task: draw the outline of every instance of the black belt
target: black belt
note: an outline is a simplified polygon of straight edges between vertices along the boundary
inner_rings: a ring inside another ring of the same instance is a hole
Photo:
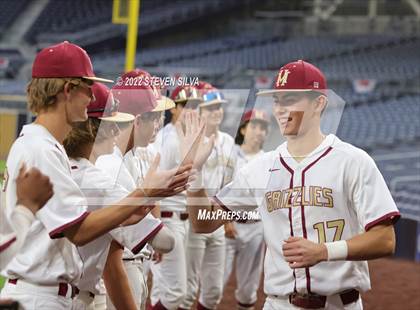
[[[290,303],[298,307],[306,309],[313,309],[324,308],[326,302],[327,296],[324,296],[316,294],[304,294],[294,293],[289,295],[289,299]],[[353,289],[340,293],[339,294],[342,301],[343,305],[346,305],[354,302],[359,299],[359,293],[356,289]]]
[[[252,220],[242,219],[236,220],[237,223],[244,224],[251,224],[256,223],[261,221],[260,219]]]
[[[126,261],[134,261],[138,259],[140,259],[142,263],[144,260],[144,258],[142,257],[138,257],[140,258],[124,258],[121,260]]]

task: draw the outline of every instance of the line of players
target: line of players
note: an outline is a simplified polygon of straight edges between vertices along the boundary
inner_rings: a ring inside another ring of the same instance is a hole
[[[38,54],[33,66],[32,80],[28,87],[29,107],[37,116],[35,122],[25,126],[9,154],[4,190],[7,198],[7,206],[3,210],[11,220],[1,227],[10,231],[2,234],[2,267],[8,279],[1,297],[15,299],[26,309],[145,309],[148,294],[146,280],[150,269],[153,274],[153,286],[151,294],[152,309],[190,309],[201,286],[198,309],[214,309],[220,301],[224,285],[232,269],[234,257],[238,252],[237,268],[244,271],[238,277],[238,307],[251,309],[256,300],[256,292],[260,279],[263,252],[262,227],[258,220],[240,224],[226,223],[227,245],[224,227],[211,234],[195,234],[189,229],[185,190],[194,176],[190,166],[181,164],[178,136],[175,124],[183,124],[188,111],[198,110],[207,123],[205,134],[212,146],[205,170],[208,187],[215,193],[232,180],[236,166],[261,154],[269,120],[264,112],[250,111],[244,115],[238,134],[238,146],[231,136],[219,130],[223,117],[223,105],[227,103],[222,94],[210,84],[203,82],[197,87],[178,87],[172,94],[173,100],[161,95],[160,90],[148,85],[129,85],[123,82],[132,78],[151,75],[141,69],[126,73],[111,90],[102,83],[107,81],[94,76],[88,55],[80,47],[66,42],[45,49]],[[41,188],[24,199],[18,185],[34,182],[34,173]],[[166,109],[171,112],[172,121],[160,130]],[[24,209],[27,222],[20,224],[16,217]],[[13,230],[20,232],[17,243]],[[21,183],[24,174],[27,180]]]
[[[9,278],[0,296],[17,300],[26,309],[128,309],[145,308],[147,289],[145,278],[150,268],[153,274],[152,309],[187,309],[191,307],[200,288],[197,309],[214,309],[218,304],[235,255],[238,287],[236,297],[239,309],[252,309],[255,303],[262,258],[262,228],[267,246],[265,257],[265,309],[363,309],[360,293],[371,288],[366,260],[391,255],[396,247],[393,225],[400,215],[381,175],[371,158],[364,152],[332,135],[323,135],[321,128],[321,118],[330,98],[325,78],[319,69],[304,61],[291,62],[280,69],[273,90],[256,94],[273,96],[273,114],[286,141],[273,152],[260,153],[268,125],[267,117],[255,110],[244,115],[238,137],[243,143],[236,148],[233,138],[219,130],[226,101],[218,90],[203,81],[198,87],[177,88],[172,94],[174,102],[160,94],[160,90],[148,85],[132,85],[124,80],[149,74],[137,69],[122,76],[111,91],[97,82],[109,82],[95,76],[87,53],[78,46],[64,42],[42,50],[35,59],[28,91],[29,108],[37,115],[35,122],[25,126],[12,147],[7,161],[6,200],[5,215],[12,223],[19,205],[34,204],[30,199],[23,199],[17,181],[39,171],[19,169],[24,162],[27,167],[35,167],[48,176],[45,207],[35,203],[36,217],[26,218],[27,233],[17,253],[2,271]],[[199,211],[248,211],[258,209],[262,219],[245,223],[231,223],[221,220],[201,221],[196,218]],[[324,198],[317,194],[326,190],[334,202],[328,207],[314,207],[304,204],[305,188],[313,186],[314,202]],[[283,208],[273,208],[274,198],[281,191],[302,194],[286,200]],[[172,113],[172,121],[155,136],[162,123],[162,113],[169,108]],[[14,241],[13,237],[0,248],[6,250]],[[157,263],[149,263],[152,250]],[[292,205],[292,198],[301,205]]]

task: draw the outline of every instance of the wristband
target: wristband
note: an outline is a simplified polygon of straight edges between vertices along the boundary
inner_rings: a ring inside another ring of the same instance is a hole
[[[190,192],[196,192],[204,188],[203,180],[202,171],[199,171],[196,176],[196,179],[190,183],[189,182],[190,187],[187,190]]]
[[[344,240],[340,240],[342,241],[328,242],[324,243],[327,249],[328,256],[327,260],[329,261],[333,261],[346,260],[348,255],[348,249],[347,242]]]

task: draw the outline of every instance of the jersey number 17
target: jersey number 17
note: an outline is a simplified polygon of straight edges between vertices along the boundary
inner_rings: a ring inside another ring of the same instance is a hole
[[[326,237],[326,229],[334,229],[335,227],[335,231],[333,241],[336,241],[341,240],[345,223],[344,219],[339,219],[337,220],[333,220],[325,222],[320,222],[313,225],[313,229],[317,230],[318,236],[318,243],[323,243],[327,242]]]

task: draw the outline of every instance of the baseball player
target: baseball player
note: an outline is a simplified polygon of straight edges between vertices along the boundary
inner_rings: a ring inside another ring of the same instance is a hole
[[[97,157],[104,154],[112,153],[113,149],[114,136],[118,135],[118,128],[115,123],[132,123],[134,117],[129,114],[117,112],[111,113],[112,107],[118,104],[114,101],[109,89],[103,84],[95,83],[92,88],[95,99],[88,105],[88,112],[89,118],[87,122],[76,123],[64,142],[64,146],[70,159],[73,178],[80,187],[84,195],[88,198],[89,210],[95,210],[126,197],[130,193],[120,186],[114,184],[112,179],[105,173],[94,166]],[[147,237],[147,231],[143,228],[144,224],[140,222],[135,225],[114,229],[110,233],[100,237],[86,245],[78,248],[79,252],[84,262],[82,277],[78,283],[79,293],[73,301],[73,309],[106,309],[106,293],[101,278],[105,268],[104,278],[117,277],[118,281],[117,285],[109,286],[110,296],[119,296],[112,301],[121,309],[137,309],[135,300],[131,293],[127,275],[123,266],[122,260],[107,260],[108,254],[113,252],[113,247],[125,246],[135,253],[140,252],[140,246]],[[143,214],[137,214],[139,219],[143,218],[148,212],[147,208]],[[127,225],[131,223],[131,218],[129,223],[125,222],[122,224]],[[131,224],[136,224],[137,220]]]
[[[186,208],[186,193],[175,196],[160,201],[161,219],[165,226],[170,229],[175,239],[175,245],[172,251],[162,256],[162,261],[158,264],[152,264],[151,268],[153,275],[153,284],[151,296],[151,303],[154,309],[168,309],[173,310],[178,309],[185,297],[187,289],[186,270],[186,247],[187,233],[189,228],[188,215]],[[199,90],[197,88],[188,86],[179,86],[172,91],[171,98],[175,103],[176,107],[170,110],[172,117],[171,121],[159,131],[154,145],[156,149],[161,155],[161,162],[160,167],[163,169],[178,167],[181,163],[182,159],[179,152],[179,143],[175,125],[178,122],[184,123],[184,117],[187,111],[196,110],[198,106],[203,100]]]
[[[251,219],[245,219],[227,224],[225,224],[226,236],[226,258],[224,278],[225,287],[235,264],[237,288],[235,294],[238,309],[253,309],[257,299],[257,290],[259,286],[262,269],[264,251],[263,234],[263,226],[259,217],[256,216]],[[259,158],[264,152],[262,149],[265,139],[268,133],[269,120],[268,116],[263,110],[248,110],[243,116],[235,140],[237,147],[235,148],[237,164],[235,170],[236,171],[252,160]]]
[[[211,233],[207,234],[200,234],[189,230],[188,234],[187,259],[187,294],[180,308],[185,309],[190,309],[195,301],[199,286],[200,286],[200,294],[198,301],[197,309],[214,309],[220,301],[222,296],[223,288],[225,253],[225,232],[223,226]],[[217,89],[206,83],[202,82],[198,89],[205,88],[203,95],[203,102],[199,104],[200,115],[207,123],[205,134],[206,138],[213,138],[214,140],[212,152],[203,167],[203,181],[210,195],[214,195],[225,185],[231,181],[236,163],[233,153],[235,143],[232,137],[219,129],[223,119],[223,104],[227,103],[222,93]]]
[[[197,220],[198,212],[224,210],[229,212],[252,211],[258,206],[264,228],[264,236],[266,244],[264,289],[267,296],[263,309],[362,309],[360,293],[370,289],[368,266],[366,260],[391,255],[395,248],[395,235],[393,225],[400,215],[383,178],[371,157],[363,151],[341,140],[333,134],[324,135],[320,129],[321,115],[327,105],[329,94],[324,74],[310,63],[299,60],[285,65],[279,70],[273,90],[258,93],[258,95],[271,95],[273,99],[273,114],[286,141],[274,151],[265,154],[241,168],[232,182],[216,195],[213,204],[209,201],[199,177],[188,192],[188,208],[193,228],[198,232],[212,232],[226,222],[220,217],[214,221]],[[186,130],[186,134],[181,138],[184,154],[192,143],[195,124],[192,131]],[[197,152],[195,167],[201,168],[206,158]],[[198,144],[198,149],[206,148]]]
[[[155,176],[150,188],[138,189],[132,193],[130,199],[124,199],[117,205],[89,212],[87,210],[87,201],[71,177],[69,160],[61,143],[70,131],[74,122],[87,120],[87,107],[92,98],[91,84],[95,81],[109,81],[95,77],[90,59],[86,52],[78,46],[67,42],[44,48],[35,58],[32,70],[32,79],[28,86],[28,95],[29,107],[37,116],[34,123],[24,126],[19,137],[12,146],[6,164],[11,181],[15,179],[22,161],[29,167],[36,167],[49,178],[54,186],[54,195],[37,214],[36,220],[32,223],[22,247],[16,256],[2,272],[9,279],[1,293],[1,297],[17,299],[25,309],[71,309],[72,299],[77,291],[75,285],[80,278],[83,264],[75,245],[81,246],[93,240],[121,224],[139,210],[139,206],[146,205],[153,188],[161,186],[164,182],[160,179],[175,176],[175,171]],[[15,182],[9,182],[6,188],[6,213],[9,219],[17,203]]]
[[[153,133],[155,124],[158,124],[160,120],[160,113],[150,112],[155,108],[156,104],[150,104],[151,96],[156,96],[153,100],[160,99],[160,95],[152,85],[145,82],[151,77],[148,73],[142,70],[136,69],[123,75],[112,91],[120,102],[120,111],[128,113],[134,117],[134,125],[120,127],[121,131],[116,141],[116,145],[112,154],[100,156],[96,162],[96,166],[109,174],[115,182],[127,190],[138,187],[139,180],[133,179],[130,170],[138,161],[132,162],[136,159],[126,156],[131,154],[136,143],[143,143],[143,139],[147,132],[144,132],[145,127],[143,122],[148,122],[152,125],[149,131],[150,135],[149,140]],[[137,307],[144,309],[146,304],[147,294],[147,284],[143,272],[143,260],[149,258],[150,252],[141,252],[137,255],[134,255],[125,249],[123,257],[124,264],[128,275],[131,288],[136,299]],[[169,252],[173,247],[173,238],[167,228],[163,226],[162,222],[149,214],[142,222],[146,236],[142,248],[148,240],[151,240],[151,244],[162,252]],[[134,78],[144,82],[134,83]],[[134,85],[130,85],[132,80]]]
[[[19,168],[19,173],[16,179],[16,188],[17,204],[12,213],[10,223],[6,216],[4,209],[6,202],[2,191],[1,193],[0,221],[0,269],[3,269],[7,264],[16,254],[21,247],[28,231],[35,218],[36,212],[43,207],[53,194],[53,187],[48,177],[44,175],[36,168],[26,169],[24,164]],[[33,187],[36,181],[38,188]]]
[[[153,160],[157,153],[152,144],[150,144],[156,137],[158,131],[162,126],[164,115],[163,116],[164,111],[174,108],[175,104],[170,98],[163,96],[158,101],[158,105],[150,112],[144,113],[137,118],[135,123],[134,146],[132,150],[125,154],[124,159],[124,163],[130,173],[136,184],[141,184],[148,171]],[[158,263],[162,254],[158,249],[154,249],[148,244],[144,251],[148,251],[153,260]],[[150,270],[151,259],[143,260],[143,273],[146,280]],[[154,217],[160,218],[160,209],[157,203],[151,212]],[[169,248],[172,249],[173,245]]]

